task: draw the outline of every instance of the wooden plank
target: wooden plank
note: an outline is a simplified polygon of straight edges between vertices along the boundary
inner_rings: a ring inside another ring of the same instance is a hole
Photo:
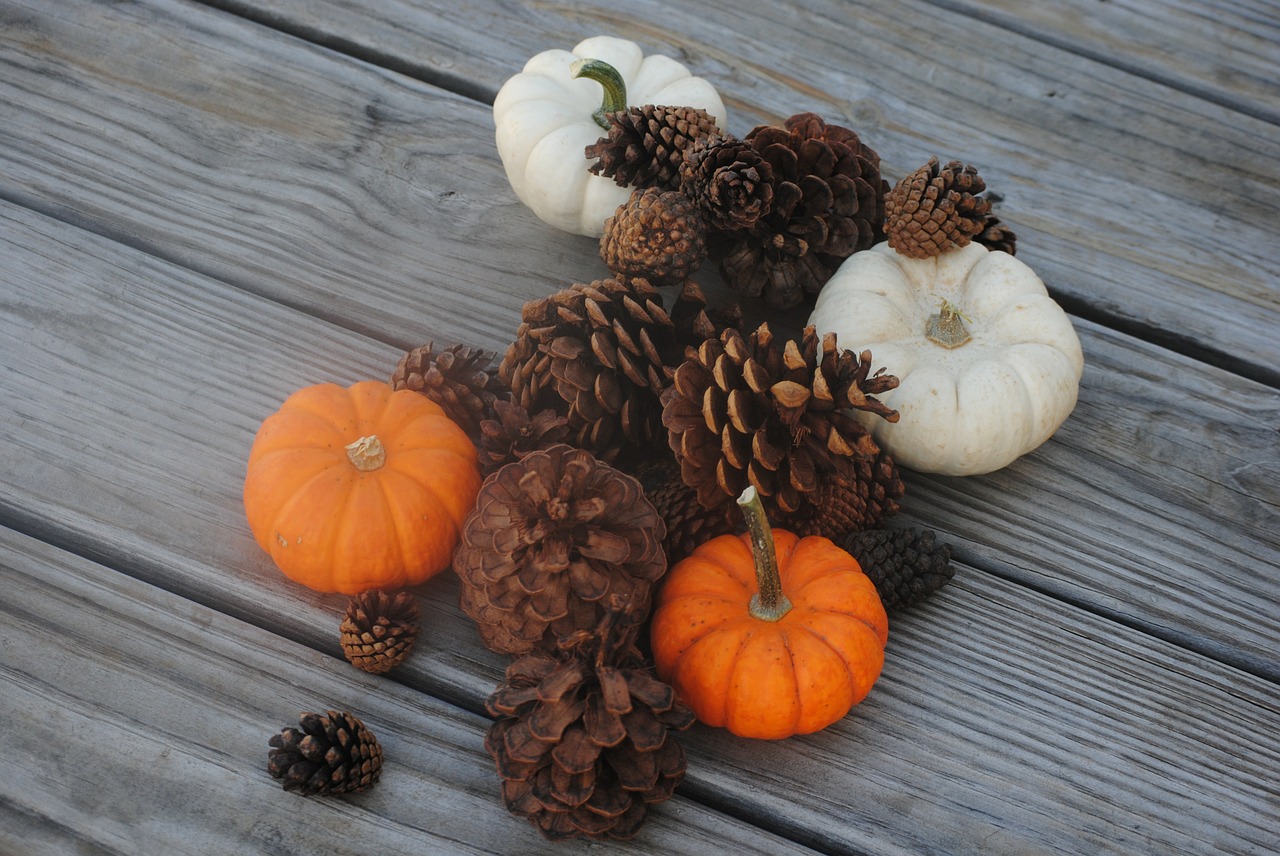
[[[1273,124],[1124,70],[1043,41],[1048,24],[1028,36],[968,15],[943,12],[925,0],[872,0],[852,9],[831,0],[787,4],[674,4],[660,0],[639,0],[622,9],[610,3],[512,4],[491,0],[458,6],[425,0],[356,4],[341,0],[219,0],[219,5],[463,92],[490,95],[534,53],[603,32],[634,39],[649,50],[673,55],[716,84],[729,107],[735,134],[806,109],[855,128],[883,157],[887,176],[895,180],[935,155],[974,163],[1003,199],[997,211],[1019,236],[1019,252],[1073,311],[1278,386],[1273,330],[1280,328],[1280,262],[1270,250],[1270,224],[1278,220],[1280,140]],[[1280,53],[1252,6],[1221,15],[1205,9],[1212,22],[1180,32],[1190,4],[1175,4],[1171,19],[1157,12],[1170,64],[1179,64],[1222,39],[1220,54],[1260,50],[1253,73],[1273,92],[1280,76]],[[524,234],[524,224],[507,224],[503,230]]]
[[[0,529],[0,617],[0,711],[7,726],[0,731],[7,771],[0,781],[0,851],[27,854],[79,852],[206,854],[283,852],[336,854],[393,853],[484,854],[589,852],[589,843],[546,843],[530,824],[507,813],[498,795],[496,772],[483,744],[487,721],[384,677],[369,676],[338,660],[6,529]],[[268,738],[309,710],[346,709],[361,718],[380,740],[385,760],[381,782],[363,795],[308,799],[286,791],[266,772]],[[811,851],[678,797],[655,808],[636,840],[609,844],[611,853],[699,853],[722,847],[749,853],[807,853]]]
[[[836,852],[980,851],[985,838],[997,836],[989,852],[1068,851],[1106,840],[1110,852],[1216,852],[1217,846],[1262,852],[1275,843],[1275,734],[1280,718],[1274,685],[964,565],[959,582],[923,610],[896,621],[882,685],[854,715],[822,735],[774,744],[747,743],[703,728],[689,735],[690,796],[819,849]],[[285,581],[251,542],[238,498],[245,454],[258,421],[301,382],[367,377],[394,355],[394,349],[26,211],[4,206],[3,372],[0,394],[12,407],[0,417],[0,464],[9,475],[0,489],[0,515],[12,524],[330,655],[335,651],[339,599],[315,595]],[[446,575],[426,585],[423,646],[402,677],[406,685],[475,711],[496,682],[505,660],[484,650],[457,606],[457,581]],[[1177,556],[1168,567],[1148,568],[1140,590],[1133,592],[1132,613],[1196,627],[1229,625],[1236,617],[1203,611],[1181,617],[1162,604],[1168,588],[1196,585],[1195,571]],[[1246,552],[1258,542],[1237,528],[1242,547],[1229,556],[1258,576],[1238,599],[1265,588],[1269,570]],[[1239,622],[1242,637],[1275,650],[1274,618],[1264,611]],[[1046,501],[1056,488],[1052,478],[1020,486],[1034,501]],[[1153,543],[1160,535],[1129,531],[1112,543]],[[1056,537],[1027,527],[1008,536],[1030,542]],[[1154,349],[1130,342],[1134,361],[1157,358]],[[1235,378],[1232,395],[1254,386]],[[1190,539],[1199,522],[1187,512]],[[1097,337],[1085,331],[1089,353]]]

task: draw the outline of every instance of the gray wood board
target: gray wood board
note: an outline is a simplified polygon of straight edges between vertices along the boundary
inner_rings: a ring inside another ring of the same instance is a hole
[[[1046,4],[1015,20],[1028,26],[1013,33],[1014,15],[993,10],[979,18],[920,0],[876,0],[852,5],[824,0],[787,4],[761,2],[689,6],[654,0],[631,3],[518,4],[494,0],[455,6],[430,0],[396,0],[371,6],[338,0],[277,0],[219,4],[459,91],[488,97],[534,53],[604,32],[636,40],[649,51],[671,54],[717,86],[730,109],[734,134],[807,109],[854,128],[882,155],[889,180],[895,180],[934,156],[973,163],[1003,200],[996,210],[1019,236],[1019,252],[1073,310],[1278,385],[1273,331],[1280,326],[1280,263],[1266,249],[1276,213],[1280,140],[1272,123],[1280,68],[1274,13],[1264,3],[1219,10],[1179,2],[1140,10],[1137,3]],[[1084,34],[1046,45],[1045,35],[1073,16],[1097,20],[1081,27],[1124,43],[1137,28],[1131,52],[1165,53],[1164,65],[1183,69],[1172,76],[1142,65],[1130,74],[1127,53],[1099,63]],[[1261,114],[1231,110],[1240,99],[1215,97],[1235,76],[1245,81],[1245,100],[1262,87]]]
[[[704,728],[689,734],[689,794],[811,845],[838,852],[906,852],[940,848],[986,852],[1069,852],[1104,840],[1112,852],[1263,850],[1275,843],[1276,686],[962,564],[958,581],[918,612],[896,620],[882,685],[852,716],[820,735],[772,744],[747,743]],[[0,419],[0,464],[9,476],[0,491],[4,519],[145,580],[328,654],[334,653],[340,598],[318,596],[287,582],[253,544],[243,520],[239,491],[245,453],[257,424],[288,393],[304,383],[375,376],[395,355],[394,349],[31,212],[4,205],[3,335],[5,364],[0,393],[12,406]],[[424,637],[403,678],[406,685],[475,711],[499,678],[504,659],[484,650],[457,606],[457,582],[447,575],[425,586]],[[1185,564],[1149,569],[1163,583],[1134,593],[1134,612],[1152,611],[1166,585],[1192,585]],[[1168,620],[1213,625],[1233,618],[1204,612]],[[1245,628],[1260,646],[1277,638],[1273,627]],[[1054,492],[1051,480],[1022,487],[1040,500]],[[1011,536],[1030,542],[1054,536],[1024,530]],[[1159,352],[1131,342],[1136,355]],[[1149,532],[1128,535],[1146,544]]]
[[[0,734],[7,772],[0,779],[0,849],[7,853],[232,854],[483,854],[595,852],[588,843],[546,843],[529,823],[509,815],[500,801],[496,770],[483,745],[487,720],[335,659],[7,529],[0,528],[0,708],[5,724]],[[267,773],[268,739],[308,710],[353,712],[376,735],[384,752],[383,778],[365,794],[307,798],[287,791]],[[610,844],[610,852],[699,854],[726,847],[745,853],[811,853],[803,848],[678,796],[653,809],[638,839]]]

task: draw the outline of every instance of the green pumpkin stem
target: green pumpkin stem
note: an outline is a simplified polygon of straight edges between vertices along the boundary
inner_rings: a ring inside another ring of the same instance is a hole
[[[792,604],[782,591],[772,531],[755,486],[748,486],[736,500],[742,510],[751,541],[757,579],[758,592],[752,596],[749,606],[749,614],[758,619],[777,622],[791,610]]]
[[[570,68],[573,78],[585,78],[593,80],[600,84],[603,90],[602,106],[592,114],[594,121],[606,131],[611,127],[607,117],[609,113],[626,110],[628,106],[625,80],[615,67],[601,60],[587,58],[576,61]]]

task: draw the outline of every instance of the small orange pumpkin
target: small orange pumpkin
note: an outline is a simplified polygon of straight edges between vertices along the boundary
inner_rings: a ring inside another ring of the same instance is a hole
[[[701,721],[744,737],[775,739],[817,731],[842,718],[867,695],[882,670],[888,633],[887,616],[874,586],[853,557],[823,536],[800,537],[784,530],[770,529],[754,487],[749,487],[738,500],[747,518],[748,533],[720,536],[705,543],[669,571],[658,596],[651,627],[652,648],[657,675],[672,685]]]
[[[289,578],[318,591],[354,594],[373,588],[397,588],[419,584],[448,567],[464,520],[470,512],[481,483],[475,447],[465,433],[431,399],[409,390],[394,391],[384,382],[364,381],[346,388],[327,382],[296,391],[260,428],[251,447],[243,493],[246,515],[255,539]]]

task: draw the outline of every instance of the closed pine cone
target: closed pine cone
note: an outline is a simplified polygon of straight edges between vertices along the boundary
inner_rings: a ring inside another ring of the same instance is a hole
[[[852,532],[875,528],[886,517],[898,513],[898,500],[905,494],[905,486],[890,455],[881,449],[871,456],[860,455],[849,458],[849,467],[841,467],[832,475],[822,480],[804,514],[793,516],[786,526],[798,536],[819,535],[836,541]]]
[[[568,419],[550,409],[544,409],[531,416],[521,405],[500,399],[495,401],[492,410],[493,418],[481,422],[478,446],[478,456],[481,473],[486,476],[507,464],[517,461],[527,453],[565,442],[569,438]]]
[[[670,455],[661,455],[642,464],[635,473],[646,495],[666,524],[665,550],[669,566],[673,566],[693,552],[696,547],[717,536],[734,532],[740,517],[733,503],[725,503],[714,509],[707,509],[699,502],[696,490],[685,484],[680,475],[680,468]]]
[[[771,210],[774,192],[772,167],[750,143],[728,136],[701,139],[688,151],[681,171],[682,189],[698,206],[709,228],[724,232],[732,232],[752,227]]]
[[[839,544],[857,560],[876,587],[886,610],[901,610],[923,601],[952,579],[955,572],[950,562],[950,546],[938,541],[934,531],[913,527],[890,530],[876,529],[849,533]]]
[[[990,201],[979,196],[987,187],[974,167],[953,160],[942,167],[936,157],[931,157],[928,163],[900,181],[885,199],[885,232],[889,245],[901,254],[914,258],[930,258],[953,248],[965,246],[986,228],[991,205]]]
[[[621,598],[634,612],[635,623],[647,617],[652,584],[666,572],[667,563],[662,547],[666,527],[635,479],[603,463],[584,450],[559,445],[531,453],[489,475],[463,528],[453,564],[461,581],[461,607],[476,623],[485,645],[496,652],[518,654],[575,631],[596,626],[610,597]]]
[[[707,247],[702,220],[695,205],[680,192],[655,188],[635,189],[629,199],[605,223],[599,252],[607,268],[618,278],[640,277],[659,287],[683,284],[700,268],[707,255]]]
[[[896,422],[898,415],[873,397],[896,387],[898,379],[881,371],[870,375],[870,351],[858,355],[839,348],[832,332],[819,339],[813,326],[805,329],[800,340],[778,343],[765,323],[746,339],[734,329],[706,342],[680,366],[664,399],[663,421],[684,482],[696,490],[702,506],[713,509],[737,497],[748,484],[755,484],[771,520],[780,526],[793,516],[812,516],[816,492],[825,477],[855,478],[851,470],[855,458],[874,458],[880,451],[863,425],[846,410],[863,410]]]
[[[382,750],[376,738],[358,718],[349,713],[329,710],[327,714],[303,713],[298,727],[286,727],[269,739],[268,771],[274,778],[282,780],[285,791],[295,790],[304,795],[329,795],[359,792],[370,788],[378,782],[382,767]]]
[[[518,659],[507,668],[504,681],[487,701],[488,712],[497,719],[487,732],[485,746],[496,762],[505,805],[512,814],[527,818],[551,841],[580,837],[625,839],[634,836],[646,818],[649,805],[669,798],[686,773],[685,754],[673,734],[690,726],[695,717],[678,699],[671,687],[655,678],[634,644],[633,629],[621,628],[607,615],[599,627],[562,638],[557,650],[539,650]]]
[[[359,669],[376,674],[385,673],[398,665],[408,656],[419,633],[420,609],[416,598],[409,592],[390,593],[381,590],[373,589],[361,593],[350,600],[340,627],[340,641],[346,659]]]
[[[480,421],[487,417],[495,398],[507,395],[508,390],[490,366],[496,354],[477,348],[456,344],[437,351],[433,342],[404,353],[389,380],[393,390],[408,389],[424,394],[442,408],[448,417],[474,438],[478,434]]]
[[[612,178],[618,185],[642,188],[653,187],[669,190],[679,189],[680,169],[686,149],[698,139],[719,133],[714,119],[701,108],[645,105],[606,114],[610,127],[606,136],[586,148],[586,157],[594,161],[589,168],[590,173]]]

